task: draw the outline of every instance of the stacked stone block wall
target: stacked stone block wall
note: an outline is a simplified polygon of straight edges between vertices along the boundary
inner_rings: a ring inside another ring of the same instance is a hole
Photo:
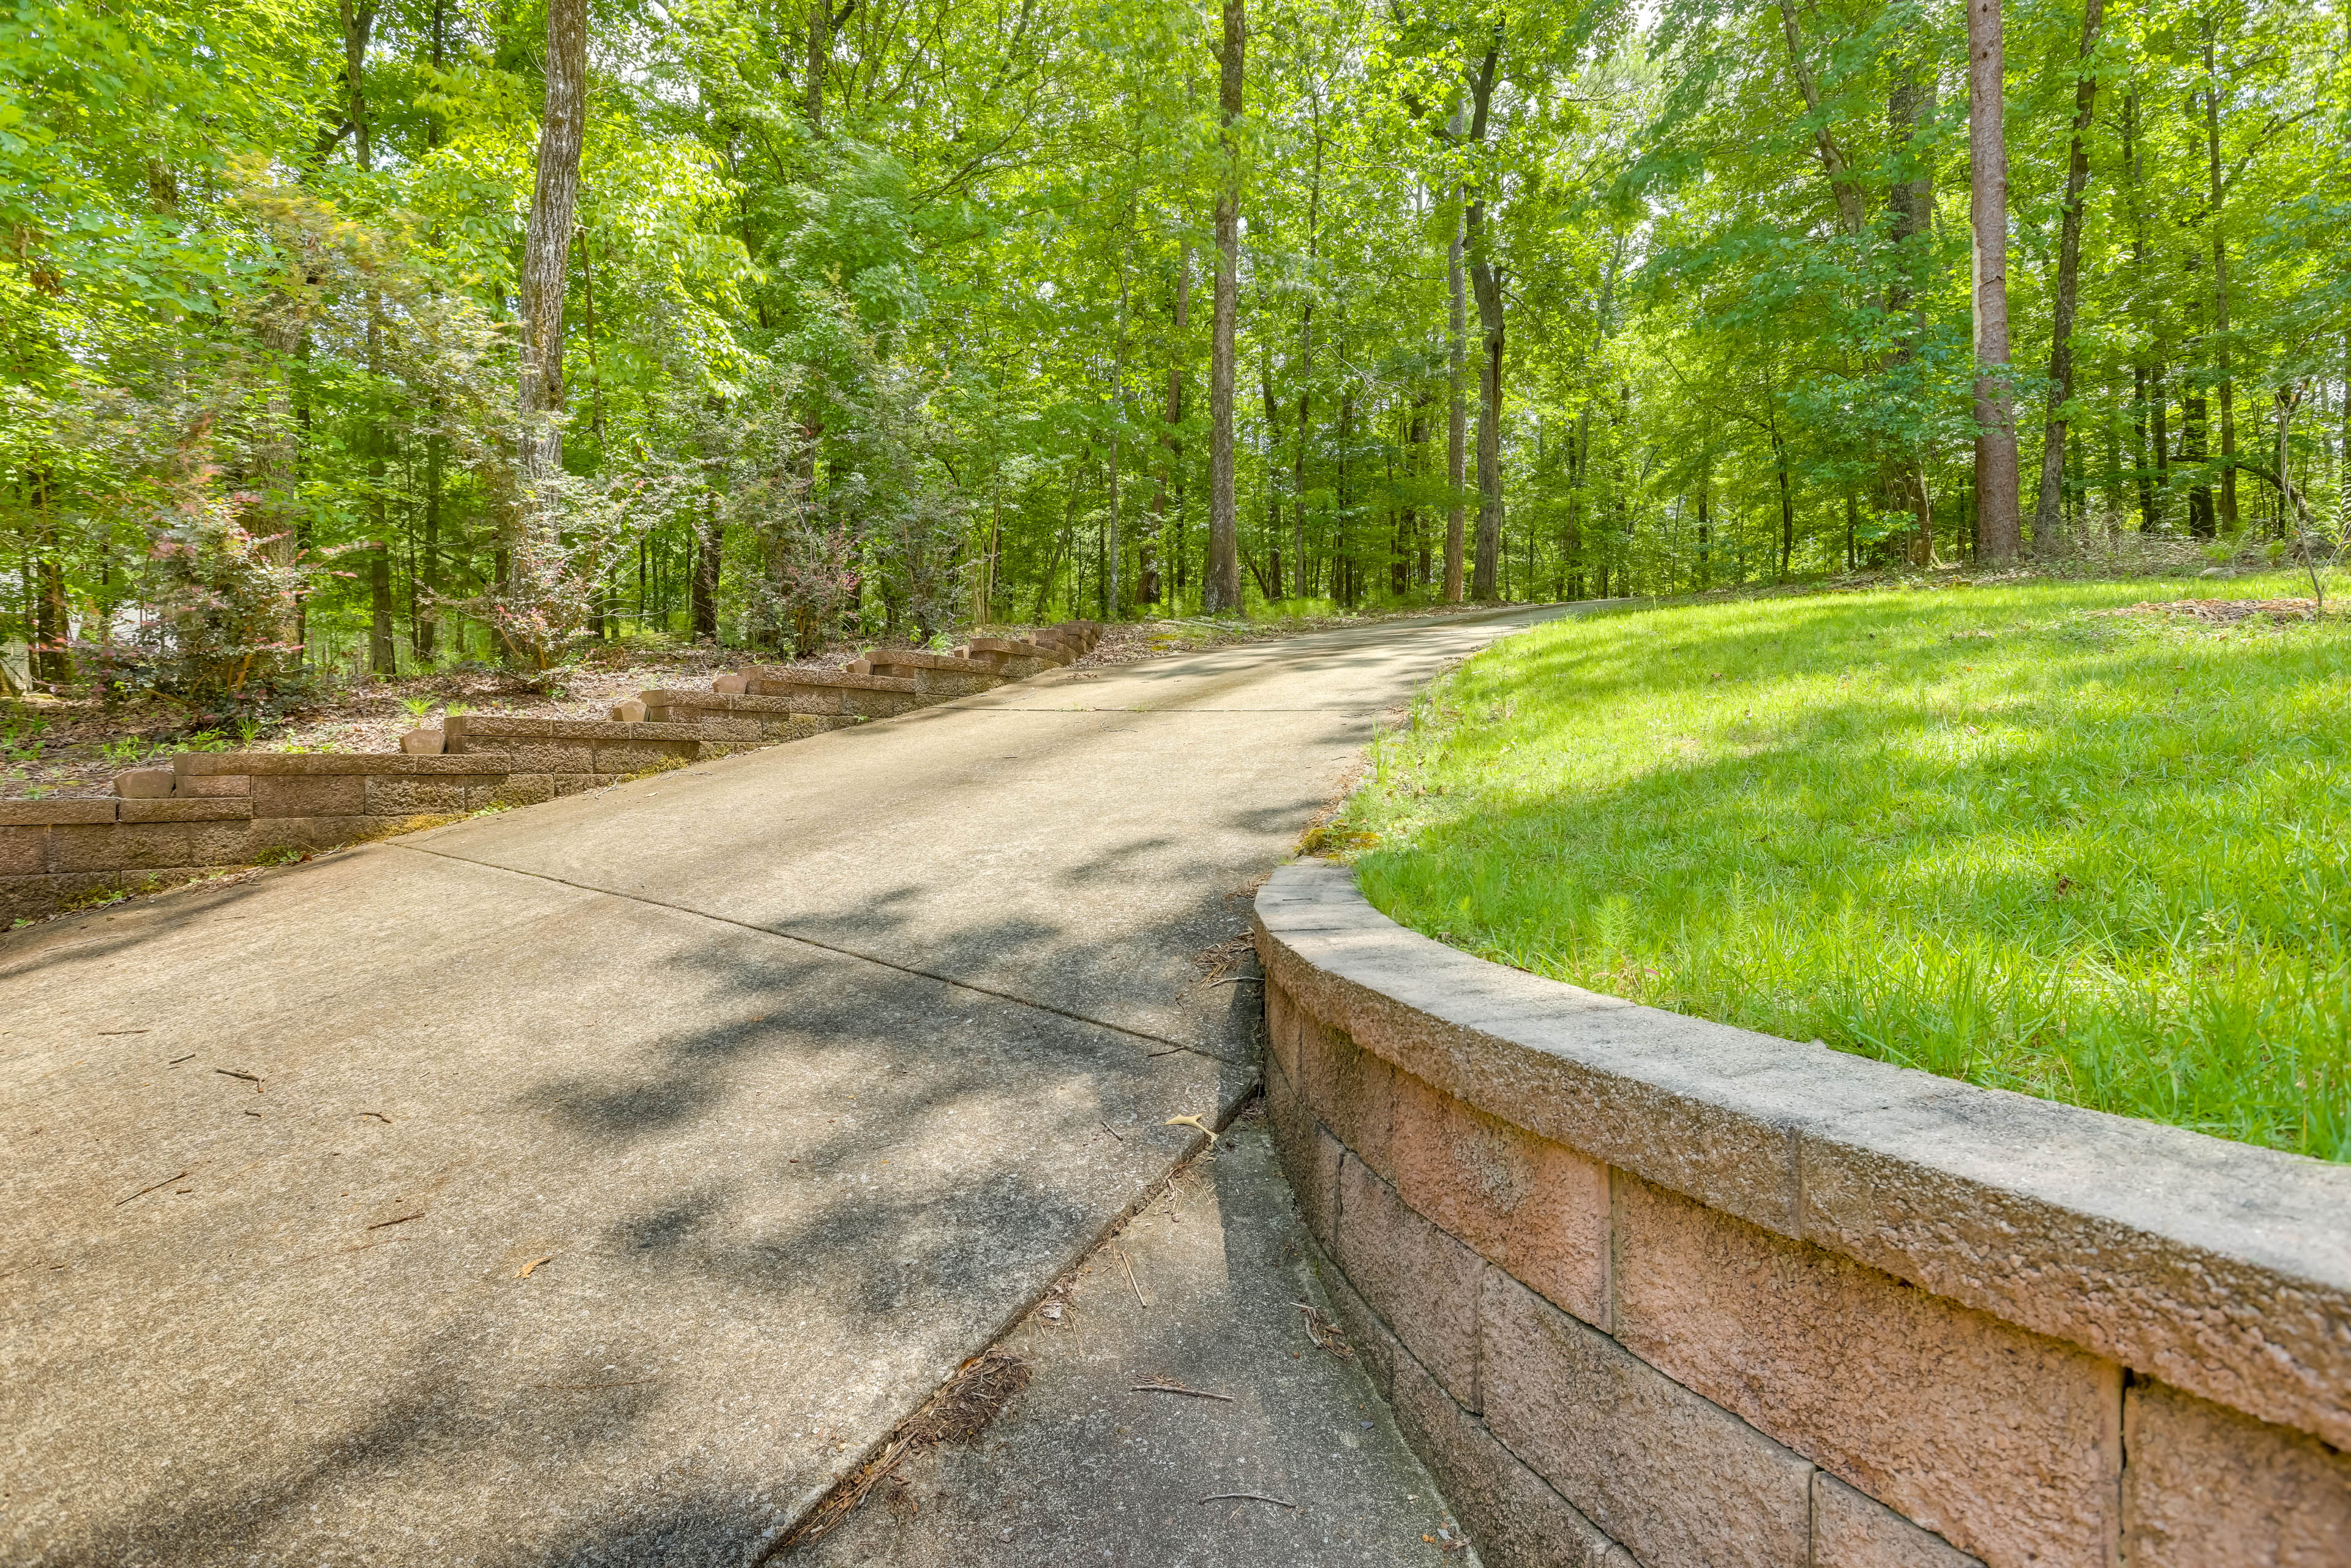
[[[705,691],[649,691],[629,707],[643,718],[606,722],[460,715],[416,736],[423,750],[384,754],[191,753],[120,778],[116,799],[0,801],[0,925],[120,894],[157,890],[214,872],[371,840],[485,809],[532,805],[653,771],[792,741],[962,696],[1068,663],[1096,644],[1100,628],[1072,622],[1029,642],[989,640],[970,658],[883,652],[844,674],[749,668]]]
[[[2351,1564],[2351,1169],[1985,1090],[1629,1005],[1484,963],[1398,928],[1367,906],[1344,869],[1309,862],[1280,871],[1259,896],[1257,941],[1267,975],[1267,1101],[1277,1140],[1351,1341],[1490,1563],[1790,1568],[2252,1568]]]

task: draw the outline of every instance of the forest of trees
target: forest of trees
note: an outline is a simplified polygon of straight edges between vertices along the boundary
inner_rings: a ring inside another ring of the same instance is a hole
[[[392,674],[467,660],[544,666],[593,640],[696,639],[806,651],[842,633],[928,641],[976,622],[1653,592],[2032,552],[2147,532],[2256,547],[2340,531],[2351,461],[2350,9],[2284,0],[1754,0],[1506,6],[1442,0],[0,0],[0,636],[30,642],[38,675],[258,692],[308,667]]]

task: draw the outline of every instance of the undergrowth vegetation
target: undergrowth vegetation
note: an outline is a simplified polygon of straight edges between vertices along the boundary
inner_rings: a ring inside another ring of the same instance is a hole
[[[2149,584],[2044,583],[1749,600],[1567,620],[1507,641],[1451,676],[1375,752],[1375,771],[1336,824],[1372,902],[1400,922],[1489,958],[1604,992],[1962,1079],[2339,1161],[2351,1154],[2351,622],[2260,613],[2231,622],[2140,605]],[[2232,600],[2297,591],[2284,576],[2229,584]]]

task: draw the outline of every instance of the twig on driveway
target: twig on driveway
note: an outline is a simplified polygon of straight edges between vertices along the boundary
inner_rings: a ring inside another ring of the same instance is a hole
[[[1224,1402],[1237,1402],[1232,1396],[1191,1388],[1170,1380],[1132,1385],[1134,1391],[1165,1392]]]

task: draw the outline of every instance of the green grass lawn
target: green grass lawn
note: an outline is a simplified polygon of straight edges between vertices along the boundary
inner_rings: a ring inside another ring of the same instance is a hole
[[[1963,1079],[2331,1159],[2351,1158],[2351,622],[2252,620],[2227,630],[2170,615],[2098,615],[2147,599],[2306,595],[2307,586],[2283,576],[2217,584],[2052,582],[1855,592],[1667,607],[1562,622],[1507,641],[1449,677],[1374,754],[1374,771],[1328,838],[1348,844],[1367,896],[1397,921],[1485,956],[1591,988]]]

